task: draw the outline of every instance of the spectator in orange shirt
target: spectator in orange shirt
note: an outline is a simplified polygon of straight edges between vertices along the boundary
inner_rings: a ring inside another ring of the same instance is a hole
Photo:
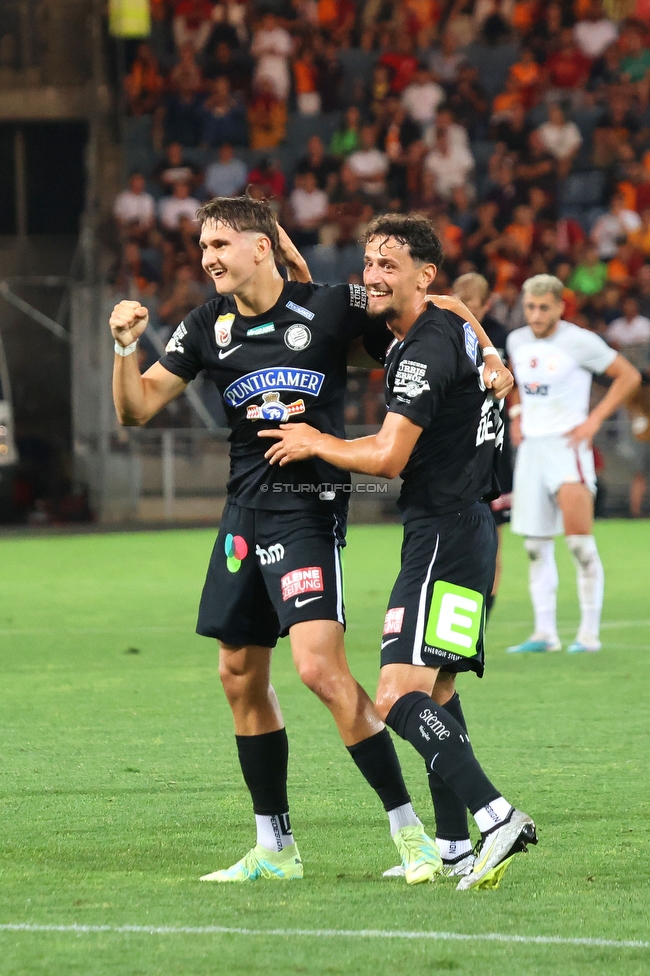
[[[534,216],[532,208],[528,205],[522,204],[515,207],[513,217],[513,222],[506,226],[504,233],[514,244],[519,255],[524,258],[528,258],[532,251],[534,236]]]
[[[644,262],[644,256],[635,249],[629,240],[619,246],[615,255],[608,263],[608,280],[624,289],[633,287],[636,275]]]
[[[293,63],[294,85],[298,112],[302,115],[316,115],[320,113],[321,107],[321,99],[317,89],[318,75],[313,49],[306,45],[301,54]]]
[[[255,91],[248,108],[247,114],[249,129],[249,145],[251,149],[260,149],[273,148],[281,143],[286,137],[287,115],[287,104],[276,96],[270,79],[262,77],[258,82]]]
[[[628,239],[629,243],[640,253],[644,256],[646,260],[650,259],[650,207],[641,210],[642,226],[637,230],[631,232]]]
[[[453,224],[447,213],[443,212],[438,217],[436,221],[438,234],[442,242],[446,263],[452,263],[457,261],[462,257],[463,251],[463,234],[461,228]]]
[[[509,78],[513,78],[521,92],[525,107],[529,108],[533,102],[536,88],[540,85],[543,78],[543,73],[534,56],[532,49],[525,47],[521,53],[520,60],[510,67]]]
[[[508,77],[505,84],[505,90],[494,97],[492,108],[491,122],[496,123],[509,119],[513,110],[524,107],[524,96],[521,88],[516,80],[512,77]]]
[[[521,37],[525,37],[530,31],[534,25],[538,17],[539,11],[539,5],[537,0],[519,0],[515,3],[511,18],[511,23],[513,28]]]
[[[626,179],[617,184],[616,190],[623,196],[626,208],[641,213],[650,206],[650,177],[641,162],[633,160],[626,166]]]
[[[136,57],[132,65],[131,70],[124,80],[124,86],[130,114],[137,116],[153,113],[160,104],[164,88],[164,80],[159,68],[158,62],[150,46],[146,43],[141,43],[138,47]]]
[[[353,0],[318,0],[317,7],[317,13],[319,25],[327,30],[332,41],[339,45],[347,41],[355,25],[357,10]]]

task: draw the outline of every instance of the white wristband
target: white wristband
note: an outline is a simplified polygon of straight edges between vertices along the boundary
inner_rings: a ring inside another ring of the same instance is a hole
[[[508,411],[508,415],[509,419],[513,420],[520,416],[522,412],[522,403],[517,403],[510,407]]]
[[[136,350],[138,342],[137,340],[132,343],[126,347],[120,346],[116,340],[114,348],[116,354],[122,357],[126,357],[132,354]]]
[[[482,349],[482,354],[484,358],[489,355],[496,356],[501,361],[499,354],[496,348],[492,346],[487,346]]]

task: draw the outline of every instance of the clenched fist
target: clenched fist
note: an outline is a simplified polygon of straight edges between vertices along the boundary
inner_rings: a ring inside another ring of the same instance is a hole
[[[109,320],[112,335],[118,344],[125,348],[137,340],[144,332],[148,323],[149,315],[148,310],[137,301],[123,300],[115,306]]]

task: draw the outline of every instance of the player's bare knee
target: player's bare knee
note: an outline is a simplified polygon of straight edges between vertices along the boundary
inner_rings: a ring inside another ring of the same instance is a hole
[[[303,684],[313,692],[322,701],[326,704],[334,702],[337,696],[337,688],[340,683],[339,676],[333,672],[330,662],[321,656],[303,655],[296,662],[297,671]]]
[[[402,696],[399,688],[392,683],[382,684],[381,680],[376,695],[375,705],[376,709],[381,718],[384,722],[395,702]]]
[[[439,672],[433,689],[431,695],[434,702],[441,706],[447,704],[454,695],[456,690],[456,674],[448,672]]]

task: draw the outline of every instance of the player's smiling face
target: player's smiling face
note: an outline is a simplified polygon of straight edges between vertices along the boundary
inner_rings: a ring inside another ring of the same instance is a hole
[[[561,318],[564,308],[564,303],[549,292],[540,296],[525,293],[523,303],[525,319],[537,338],[545,338],[552,334]]]
[[[220,221],[207,220],[203,225],[199,242],[203,252],[201,265],[213,281],[217,292],[221,294],[233,294],[247,284],[268,252],[268,249],[260,246],[265,237],[257,231],[237,231]]]
[[[412,259],[408,245],[402,244],[393,237],[377,236],[370,239],[365,247],[363,280],[368,296],[367,313],[373,317],[385,316],[389,320],[398,318],[412,309],[414,298],[422,279],[423,264]]]

